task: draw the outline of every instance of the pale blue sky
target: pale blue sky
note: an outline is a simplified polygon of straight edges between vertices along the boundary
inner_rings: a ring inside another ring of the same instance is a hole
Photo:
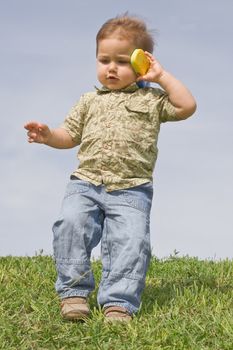
[[[28,145],[23,127],[27,120],[36,120],[47,123],[52,127],[58,126],[82,93],[89,91],[97,84],[95,69],[95,36],[98,29],[107,19],[126,11],[143,17],[151,28],[156,30],[157,47],[155,53],[162,65],[188,86],[196,98],[199,107],[195,115],[187,121],[176,123],[167,123],[162,126],[159,141],[159,156],[154,175],[154,202],[152,211],[151,238],[154,254],[159,257],[166,257],[176,249],[182,255],[197,256],[201,258],[233,258],[233,252],[233,119],[231,105],[232,101],[233,55],[232,39],[233,33],[232,15],[233,5],[232,0],[175,0],[128,0],[120,1],[100,0],[96,1],[54,0],[0,0],[0,99],[2,133],[1,138],[0,237],[0,255],[33,255],[41,249],[52,255],[52,236],[51,227],[59,212],[66,184],[70,174],[77,166],[76,150],[55,150],[42,145]],[[97,248],[95,256],[99,254]]]

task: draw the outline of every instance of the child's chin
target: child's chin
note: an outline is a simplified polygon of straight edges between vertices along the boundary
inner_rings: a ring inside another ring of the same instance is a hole
[[[107,87],[112,90],[118,90],[123,88],[121,85],[117,84],[108,84]]]

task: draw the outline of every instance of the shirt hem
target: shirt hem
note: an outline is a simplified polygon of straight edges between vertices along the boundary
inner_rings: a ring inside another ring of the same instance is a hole
[[[109,184],[102,181],[96,181],[78,172],[74,172],[70,175],[80,179],[88,182],[96,186],[100,186],[100,185],[104,186],[107,192],[112,192],[114,191],[127,189],[135,187],[151,182],[153,182],[153,179],[151,178],[146,178],[142,179],[138,178],[135,184],[135,178],[130,184],[130,179],[127,179],[125,184],[115,183],[113,183]]]

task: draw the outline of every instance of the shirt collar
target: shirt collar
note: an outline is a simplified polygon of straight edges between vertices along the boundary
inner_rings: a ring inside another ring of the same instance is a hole
[[[99,88],[95,86],[95,88],[99,94],[105,93],[109,93],[114,91],[115,92],[125,92],[129,93],[137,91],[139,88],[136,83],[134,83],[122,89],[116,90],[112,90],[104,86],[103,86],[100,88]]]

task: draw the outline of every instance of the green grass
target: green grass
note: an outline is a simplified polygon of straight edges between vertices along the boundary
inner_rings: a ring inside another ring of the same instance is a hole
[[[152,259],[147,279],[147,284],[143,297],[142,306],[138,314],[129,325],[109,325],[104,322],[103,317],[96,304],[96,291],[91,295],[90,302],[93,311],[90,319],[85,323],[63,321],[60,317],[59,300],[54,290],[54,283],[56,275],[53,261],[51,257],[39,255],[34,257],[0,257],[0,349],[8,350],[15,349],[19,350],[46,349],[51,350],[56,349],[125,350],[131,349],[135,350],[148,349],[202,350],[206,349],[215,350],[233,350],[233,261],[228,260],[220,261],[204,261],[188,257],[178,258],[174,256],[164,260]],[[101,274],[101,261],[93,261],[93,269],[96,277],[97,287]]]

